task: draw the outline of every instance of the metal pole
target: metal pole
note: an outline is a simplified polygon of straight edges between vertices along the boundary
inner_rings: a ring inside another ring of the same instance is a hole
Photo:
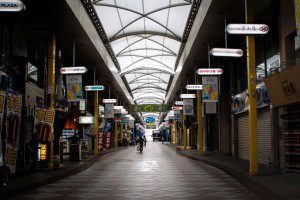
[[[94,94],[94,155],[96,155],[97,156],[99,152],[98,151],[98,138],[99,140],[98,135],[99,137],[98,132],[98,117],[99,113],[98,96],[98,91],[95,91]],[[97,83],[97,81],[96,70],[94,66],[94,85],[98,84]]]
[[[210,54],[210,46],[208,42],[208,67],[210,68],[211,67]]]
[[[257,113],[256,90],[256,77],[255,54],[255,40],[254,36],[248,36],[246,37],[247,45],[247,60],[248,78],[248,82],[249,100],[248,98],[249,106],[249,122],[250,144],[250,175],[253,176],[258,174],[258,147],[257,124]],[[253,0],[245,0],[245,7],[246,23],[253,23]]]
[[[76,43],[74,38],[73,43],[73,66],[75,66],[75,62],[76,50]]]
[[[225,48],[227,48],[227,33],[226,29],[227,25],[227,21],[226,16],[224,20],[225,26]]]
[[[197,107],[198,129],[198,153],[201,157],[203,154],[203,138],[202,121],[202,95],[201,90],[197,90]],[[199,76],[198,80],[198,84],[201,84],[201,79]]]
[[[55,83],[55,70],[56,52],[56,39],[55,34],[53,34],[50,42],[48,60],[48,92],[50,100],[49,103],[50,103],[49,108],[54,111],[54,101]],[[49,161],[48,166],[49,170],[53,170],[53,148],[54,134],[52,131],[50,139],[50,150]]]
[[[187,131],[185,123],[186,119],[186,116],[183,112],[183,144],[184,150],[186,150],[187,142]]]

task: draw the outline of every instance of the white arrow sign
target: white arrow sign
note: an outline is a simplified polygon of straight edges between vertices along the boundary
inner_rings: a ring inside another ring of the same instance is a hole
[[[221,75],[223,72],[223,70],[219,68],[201,68],[197,70],[197,74],[200,75]]]
[[[237,49],[221,48],[214,48],[212,49],[211,49],[210,53],[212,56],[219,57],[242,57],[243,55],[243,51],[241,49]]]
[[[265,24],[228,24],[226,28],[226,32],[230,34],[245,35],[263,35],[268,33],[269,31],[269,27]]]
[[[186,85],[186,89],[189,90],[202,90],[203,86],[201,85]]]
[[[182,99],[191,99],[196,98],[196,95],[194,94],[181,94],[180,97]]]
[[[83,66],[79,66],[77,67],[62,67],[60,70],[61,73],[64,74],[83,74],[87,72],[87,68]]]
[[[102,102],[105,103],[116,103],[118,101],[115,99],[103,99]]]
[[[104,90],[104,86],[100,85],[95,85],[91,86],[85,86],[85,90],[88,91],[103,91]]]
[[[19,12],[25,9],[25,6],[23,2],[19,0],[0,0],[0,12]]]

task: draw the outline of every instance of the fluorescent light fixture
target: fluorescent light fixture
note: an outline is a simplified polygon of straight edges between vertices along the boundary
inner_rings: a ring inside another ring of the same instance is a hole
[[[182,99],[191,99],[196,98],[196,95],[194,94],[181,94],[180,97]]]
[[[118,101],[115,99],[103,99],[102,102],[105,103],[116,103]]]
[[[91,86],[85,86],[85,90],[88,91],[102,91],[106,88],[104,86],[100,85],[95,85]]]
[[[25,10],[25,6],[23,2],[20,0],[1,0],[0,3],[0,12],[19,12],[23,10]]]
[[[176,100],[175,105],[182,106],[183,105],[183,101],[177,101]]]
[[[211,49],[210,53],[212,56],[219,57],[242,57],[243,55],[243,51],[241,49],[237,49],[221,48],[214,48],[212,49]]]
[[[92,116],[79,116],[79,124],[93,124],[94,122],[94,117]]]
[[[61,73],[64,74],[83,74],[87,72],[88,71],[86,67],[82,66],[77,66],[79,67],[62,67],[60,70]]]
[[[197,74],[200,75],[221,75],[223,72],[223,70],[219,68],[201,68],[197,70]]]
[[[186,89],[189,90],[202,90],[203,88],[203,86],[201,85],[186,85]]]
[[[124,109],[123,106],[114,106],[115,111],[116,110],[120,110]]]
[[[268,33],[269,32],[269,28],[268,25],[264,24],[228,24],[226,28],[226,32],[230,34],[243,35],[263,35]]]

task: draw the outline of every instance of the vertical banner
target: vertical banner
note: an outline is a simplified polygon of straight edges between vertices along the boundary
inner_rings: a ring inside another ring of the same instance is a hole
[[[112,103],[106,103],[105,106],[105,118],[114,118],[114,104]]]
[[[296,20],[297,36],[300,36],[300,0],[294,0],[295,16]]]
[[[41,142],[50,141],[51,133],[53,132],[54,116],[55,114],[53,110],[46,109],[42,108],[36,107],[35,112],[35,116],[34,125],[36,136],[37,141]]]
[[[9,92],[7,94],[7,104],[6,125],[6,152],[5,161],[6,165],[10,168],[10,173],[15,173],[16,171],[17,154],[18,150],[19,138],[21,121],[22,99],[22,95],[18,94],[14,94]]]
[[[103,147],[103,141],[104,135],[103,130],[100,129],[98,132],[98,150],[101,151],[102,151]]]
[[[126,115],[125,114],[121,114],[121,124],[126,124]]]
[[[117,109],[115,110],[114,111],[114,118],[115,122],[120,122],[121,120],[121,109]]]
[[[183,114],[186,115],[193,115],[193,99],[183,99]]]
[[[203,76],[202,79],[203,90],[202,91],[202,96],[203,102],[216,102],[218,101],[218,97],[219,91],[218,93],[219,88],[218,81],[218,77],[216,76]]]
[[[3,164],[3,159],[2,144],[2,139],[1,141],[2,135],[2,130],[3,122],[4,108],[6,96],[6,92],[0,90],[0,166],[4,165]]]
[[[174,117],[176,122],[181,122],[181,111],[179,110],[174,110]]]
[[[66,75],[67,94],[67,97],[69,101],[78,101],[83,99],[82,84],[82,75]]]

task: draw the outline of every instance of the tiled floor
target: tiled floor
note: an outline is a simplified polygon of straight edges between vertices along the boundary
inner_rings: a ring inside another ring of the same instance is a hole
[[[170,199],[206,199],[210,200],[217,199],[256,199],[256,196],[225,173],[220,170],[208,165],[177,155],[173,150],[158,142],[153,144],[149,142],[145,148],[143,153],[138,153],[134,147],[104,156],[101,160],[88,169],[70,177],[50,184],[20,196],[15,197],[14,199],[109,199],[161,199],[165,200]]]

